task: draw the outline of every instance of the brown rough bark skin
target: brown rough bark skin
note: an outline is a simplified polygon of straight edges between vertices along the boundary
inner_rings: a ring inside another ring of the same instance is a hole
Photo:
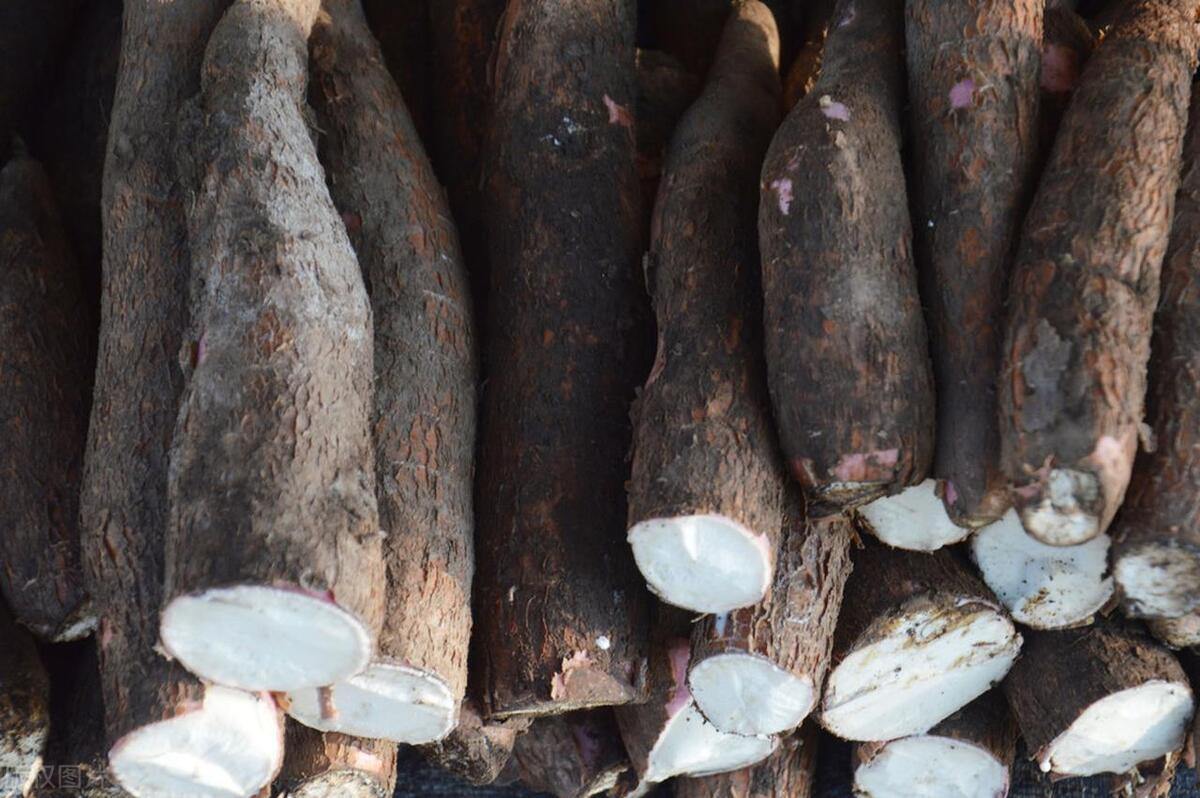
[[[613,711],[605,708],[536,719],[528,730],[517,737],[513,751],[513,758],[520,781],[532,790],[541,793],[549,793],[560,798],[583,798],[608,792],[631,766],[621,742]]]
[[[95,325],[85,297],[79,268],[70,249],[46,174],[36,161],[18,154],[0,172],[0,386],[0,482],[5,488],[0,507],[0,590],[17,620],[46,640],[64,640],[87,635],[96,621],[86,597],[80,561],[78,515],[82,461],[87,438],[88,410],[93,373]]]
[[[157,652],[159,614],[163,601],[164,534],[167,524],[167,454],[183,382],[178,356],[187,320],[187,282],[190,265],[183,212],[185,195],[171,163],[174,120],[181,101],[196,91],[204,46],[228,0],[199,0],[165,5],[154,0],[126,0],[120,65],[107,146],[103,200],[104,261],[99,352],[81,501],[81,533],[87,586],[99,616],[100,663],[109,743],[149,722],[172,716],[179,705],[202,699],[202,686]]]
[[[645,590],[628,546],[623,544],[630,401],[645,366],[642,298],[638,290],[639,226],[633,111],[635,85],[632,5],[623,0],[517,0],[509,3],[497,54],[495,111],[485,166],[492,281],[488,362],[494,364],[485,393],[479,481],[477,487],[479,566],[476,602],[490,715],[550,714],[641,699],[647,628]]]
[[[1200,646],[1200,611],[1193,611],[1185,615],[1175,618],[1152,618],[1146,620],[1147,629],[1159,641],[1174,649],[1178,649],[1187,647]]]
[[[53,73],[81,0],[8,0],[0,5],[0,52],[4,52],[4,63],[0,70],[0,161],[7,157],[13,132],[20,127],[39,98],[39,93],[52,81]]]
[[[1086,21],[1067,5],[1048,5],[1044,15],[1040,78],[1040,97],[1038,110],[1039,140],[1039,157],[1043,162],[1050,153],[1063,116],[1078,84],[1085,64],[1096,46],[1096,40]]]
[[[802,35],[796,56],[792,60],[784,79],[783,88],[784,112],[789,112],[802,99],[810,93],[820,75],[826,37],[837,0],[800,0],[793,5],[793,16],[800,18]]]
[[[432,96],[433,140],[427,145],[437,173],[446,189],[453,217],[457,221],[464,261],[470,274],[477,319],[485,319],[488,288],[487,248],[480,189],[482,148],[489,121],[492,85],[489,65],[500,20],[507,0],[438,0],[430,4],[432,63],[431,71],[438,90]]]
[[[642,187],[642,197],[645,222],[643,237],[649,241],[651,218],[662,172],[665,153],[679,120],[695,99],[702,83],[671,56],[659,50],[638,49],[637,54],[637,97],[635,109],[638,171]]]
[[[282,769],[275,782],[275,794],[281,798],[391,798],[395,788],[397,745],[388,741],[359,738],[337,733],[322,733],[289,720],[286,730],[286,752]]]
[[[516,738],[530,725],[530,718],[514,718],[496,722],[485,722],[474,702],[469,701],[460,708],[458,725],[447,737],[440,741],[419,747],[424,756],[433,764],[454,774],[477,786],[492,784],[509,763]]]
[[[362,5],[371,30],[377,40],[388,70],[398,87],[412,121],[424,141],[429,141],[432,134],[432,105],[435,95],[432,77],[431,16],[434,7],[443,4],[446,0],[362,0]]]
[[[909,0],[906,5],[906,49],[914,166],[914,229],[923,294],[929,320],[937,403],[936,440],[932,471],[951,519],[961,526],[978,527],[998,519],[1009,506],[1006,480],[1000,468],[996,376],[1001,366],[1004,305],[1009,273],[1020,224],[1034,186],[1037,145],[1038,83],[1044,0]]]
[[[1093,625],[1076,629],[1053,631],[1028,630],[1022,654],[1003,683],[1005,695],[1029,751],[1036,758],[1092,704],[1114,693],[1156,680],[1187,684],[1187,678],[1178,661],[1168,650],[1129,628],[1114,622],[1099,620]]]
[[[308,33],[318,11],[318,0],[242,0],[226,14],[210,39],[201,73],[202,94],[181,116],[179,162],[182,182],[194,192],[187,219],[193,265],[189,338],[181,357],[188,373],[171,454],[170,495],[172,504],[167,549],[167,592],[170,597],[231,584],[291,585],[326,595],[377,631],[383,603],[384,580],[369,423],[372,369],[371,313],[354,252],[330,198],[304,116]]]
[[[22,796],[35,781],[39,773],[50,728],[49,694],[50,685],[32,638],[18,625],[5,607],[0,603],[0,684],[0,790],[4,795]]]
[[[476,416],[475,387],[477,368],[469,288],[450,211],[399,92],[385,69],[357,0],[324,0],[325,13],[315,28],[312,43],[314,98],[324,136],[322,148],[333,200],[343,216],[367,283],[373,309],[375,393],[373,412],[377,493],[387,575],[387,608],[377,647],[378,655],[429,672],[445,682],[457,703],[464,699],[471,620],[470,596],[474,564],[472,499]]]
[[[785,475],[773,437],[761,346],[760,286],[755,222],[757,210],[757,170],[779,117],[778,36],[769,8],[752,0],[733,11],[703,93],[684,115],[672,139],[655,213],[645,275],[657,315],[658,351],[653,368],[633,408],[634,432],[632,475],[628,486],[629,526],[648,520],[698,514],[720,514],[765,537],[773,557],[777,551]]]
[[[1191,80],[1200,43],[1199,0],[1137,0],[1090,59],[1064,119],[1023,230],[1011,287],[1004,369],[1000,379],[1002,462],[1028,532],[1053,543],[1033,514],[1042,503],[1078,507],[1085,526],[1073,538],[1079,543],[1105,530],[1123,498],[1138,444],[1153,310],[1159,294],[1159,270],[1164,257],[1178,177]],[[1066,491],[1049,489],[1053,472],[1073,470],[1080,478]]]
[[[831,660],[831,651],[844,588],[851,569],[850,547],[855,535],[850,522],[842,515],[806,521],[800,497],[794,497],[788,504],[783,525],[784,531],[780,560],[771,592],[761,604],[719,616],[707,616],[693,625],[691,667],[710,657],[722,653],[741,652],[767,659],[781,668],[810,681],[815,700],[819,697]]]
[[[1169,595],[1182,614],[1200,607],[1200,411],[1195,402],[1200,393],[1200,329],[1195,322],[1200,311],[1200,93],[1193,93],[1180,187],[1175,200],[1174,218],[1162,271],[1161,294],[1154,320],[1146,414],[1156,444],[1153,452],[1143,453],[1136,462],[1126,499],[1114,525],[1112,563],[1120,586],[1119,562],[1127,556],[1153,554],[1165,567],[1153,591]],[[1127,596],[1122,600],[1125,613],[1136,617],[1160,614]]]
[[[1006,771],[1011,770],[1016,754],[1018,731],[1010,715],[1002,692],[997,688],[985,694],[942,721],[923,736],[948,738],[981,749],[992,756]],[[881,754],[894,741],[884,742],[856,743],[852,749],[853,765],[855,769],[868,764]],[[1008,783],[1006,782],[1004,791],[997,794],[1002,796],[1007,794]]]
[[[674,781],[674,798],[810,798],[814,791],[818,750],[818,735],[814,724],[806,724],[794,734],[782,740],[777,750],[762,762],[749,768],[702,778],[679,778]]]
[[[810,94],[790,112],[772,142],[763,167],[759,227],[763,266],[765,344],[770,388],[782,447],[791,469],[821,513],[833,506],[855,505],[920,482],[926,474],[933,448],[934,399],[925,332],[918,295],[900,150],[900,104],[903,96],[902,5],[892,0],[843,0],[836,9],[826,44],[820,79]]]

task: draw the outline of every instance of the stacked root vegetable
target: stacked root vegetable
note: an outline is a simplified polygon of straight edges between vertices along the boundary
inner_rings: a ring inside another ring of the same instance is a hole
[[[1200,94],[1191,95],[1200,47],[1200,0],[403,0],[11,0],[0,14],[0,424],[0,795],[208,798],[390,795],[402,744],[473,784],[515,781],[562,798],[646,795],[668,780],[687,798],[806,798],[813,788],[819,730],[850,741],[854,791],[868,797],[989,798],[1006,795],[1018,750],[1054,779],[1110,773],[1115,788],[1162,796],[1189,750],[1200,658],[1200,182]]]

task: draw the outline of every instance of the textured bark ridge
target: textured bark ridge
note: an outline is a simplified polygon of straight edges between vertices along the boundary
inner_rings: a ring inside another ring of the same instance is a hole
[[[477,786],[491,784],[498,778],[509,762],[517,736],[526,730],[532,721],[528,718],[520,717],[494,722],[485,722],[475,704],[469,700],[460,708],[457,725],[445,739],[421,747],[421,752],[433,764],[456,775]]]
[[[0,605],[0,730],[0,787],[5,795],[23,796],[34,783],[42,765],[44,752],[50,730],[50,685],[32,638],[16,622],[5,607]]]
[[[857,744],[854,748],[855,794],[867,798],[890,798],[894,796],[915,796],[922,798],[951,795],[967,798],[992,798],[1008,795],[1011,767],[1015,758],[1018,735],[1001,692],[994,690],[977,699],[943,721],[926,733],[885,742]]]
[[[634,61],[632,8],[619,0],[518,0],[509,3],[496,57],[496,96],[485,170],[492,277],[488,362],[493,364],[484,398],[480,474],[477,487],[479,563],[476,605],[488,706],[491,715],[548,714],[639,699],[646,651],[646,596],[631,553],[620,541],[625,519],[624,483],[630,439],[628,414],[636,383],[645,372],[643,312],[640,296],[638,189],[633,129]]]
[[[1178,180],[1189,94],[1200,38],[1197,0],[1140,0],[1133,2],[1089,61],[1062,123],[1034,202],[1024,223],[1010,294],[1004,369],[1000,379],[1002,464],[1014,488],[1013,499],[1029,532],[1052,546],[1084,542],[1106,529],[1124,496],[1138,443],[1153,314]]]
[[[923,295],[928,312],[937,395],[937,430],[933,467],[949,515],[962,526],[978,527],[999,518],[1009,504],[1006,481],[1001,471],[996,382],[1002,359],[1003,317],[1009,272],[1021,221],[1034,186],[1037,145],[1038,83],[1044,0],[970,0],[948,4],[932,0],[914,0],[906,5],[906,46],[915,167],[915,235]]]
[[[700,81],[673,57],[659,50],[639,49],[637,53],[637,96],[635,108],[638,170],[642,188],[642,196],[645,225],[643,236],[649,240],[651,218],[663,169],[666,151],[679,120],[695,99],[701,87]]]
[[[855,505],[923,480],[933,449],[934,397],[926,340],[912,256],[911,233],[900,154],[902,81],[902,4],[888,0],[843,0],[835,12],[826,43],[821,76],[811,93],[791,110],[774,138],[763,166],[759,226],[762,255],[767,368],[779,437],[791,469],[818,505]]]
[[[846,587],[834,643],[834,665],[826,682],[819,721],[830,731],[848,740],[883,741],[925,732],[997,684],[1013,664],[1023,640],[988,588],[946,549],[929,554],[906,552],[867,541],[854,558],[854,572]]]
[[[412,122],[424,140],[429,140],[432,133],[432,108],[436,85],[432,79],[433,60],[431,34],[431,18],[433,8],[443,3],[426,0],[361,0],[364,11],[387,68],[400,91]]]
[[[521,782],[536,792],[549,793],[560,798],[581,798],[610,792],[631,766],[622,745],[613,712],[609,709],[595,709],[535,720],[529,730],[518,736],[513,749],[513,759]]]
[[[1076,13],[1070,4],[1048,4],[1044,12],[1040,78],[1040,98],[1038,110],[1039,142],[1039,158],[1044,162],[1051,149],[1067,106],[1077,87],[1085,65],[1096,45],[1096,40],[1086,21]]]
[[[1130,629],[1103,621],[1084,628],[1050,632],[1030,632],[1022,656],[1004,684],[1007,699],[1027,745],[1042,771],[1061,776],[1090,775],[1103,772],[1124,773],[1140,763],[1154,760],[1181,748],[1193,716],[1193,695],[1181,666],[1168,651]]]
[[[354,252],[328,193],[304,115],[308,34],[318,10],[317,0],[242,0],[226,14],[210,39],[201,73],[202,93],[180,118],[178,163],[182,182],[194,192],[187,219],[193,268],[190,295],[191,325],[180,357],[188,373],[171,452],[171,516],[167,539],[167,595],[161,630],[164,647],[191,670],[215,682],[247,689],[281,691],[330,684],[365,667],[382,608],[384,579],[369,424],[372,358],[371,312]]]
[[[812,90],[820,74],[826,38],[837,0],[805,0],[792,5],[801,20],[801,39],[796,55],[792,60],[784,80],[784,112],[789,111]]]
[[[1195,405],[1200,392],[1200,328],[1195,321],[1200,310],[1200,95],[1193,93],[1184,153],[1183,177],[1175,202],[1174,220],[1162,273],[1161,295],[1154,321],[1146,415],[1155,439],[1155,451],[1142,454],[1137,462],[1126,499],[1112,530],[1116,542],[1112,569],[1120,587],[1124,611],[1133,616],[1176,617],[1200,608],[1200,409]]]
[[[0,479],[5,495],[0,504],[0,590],[17,619],[43,639],[62,640],[83,636],[93,629],[95,618],[86,600],[80,561],[78,515],[81,472],[86,441],[95,329],[84,295],[81,275],[70,248],[45,172],[37,162],[18,154],[0,170],[0,386]]]
[[[335,707],[342,692],[370,696],[370,707],[360,712],[340,711],[338,719],[324,719],[315,690],[294,698],[295,716],[318,728],[412,743],[425,743],[449,734],[466,688],[473,550],[472,482],[474,465],[476,360],[468,283],[450,213],[398,90],[386,71],[356,0],[325,0],[325,13],[315,29],[312,44],[314,95],[324,137],[323,152],[333,198],[346,223],[371,294],[375,336],[375,400],[373,410],[377,493],[387,575],[387,605],[374,662],[367,670],[331,688]]]
[[[722,615],[705,617],[694,625],[689,685],[701,713],[721,731],[742,734],[771,734],[785,732],[799,725],[816,704],[830,664],[831,650],[844,587],[851,570],[850,549],[853,531],[848,520],[840,516],[805,521],[802,502],[797,496],[787,507],[780,562],[771,591],[761,604]]]
[[[759,764],[743,769],[701,778],[681,778],[674,782],[674,798],[810,798],[814,793],[818,747],[818,737],[815,726],[808,724],[795,733],[783,739],[777,750]]]
[[[323,733],[290,721],[286,733],[286,754],[281,771],[275,782],[276,794],[290,798],[392,798],[396,781],[396,744],[388,741],[353,737],[337,733]]]
[[[768,589],[778,547],[784,472],[773,438],[761,346],[760,288],[756,234],[757,172],[779,115],[778,34],[769,8],[754,0],[739,6],[731,16],[704,90],[680,122],[670,146],[654,218],[646,271],[658,323],[658,351],[654,366],[634,406],[634,451],[629,493],[629,538],[637,563],[653,592],[668,603],[702,612],[723,612],[757,603]]]

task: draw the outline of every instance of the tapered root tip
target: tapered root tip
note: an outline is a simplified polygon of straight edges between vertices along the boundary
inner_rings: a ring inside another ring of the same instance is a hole
[[[373,641],[360,619],[324,596],[297,589],[249,585],[213,589],[174,598],[163,611],[160,633],[164,649],[187,669],[209,682],[254,691],[264,690],[282,692],[333,684],[362,670],[369,662]]]
[[[1101,509],[1102,499],[1100,482],[1095,475],[1071,469],[1052,469],[1043,484],[1030,485],[1013,491],[1019,507],[1021,520],[1027,532],[1046,544],[1054,546],[1071,546],[1083,543],[1093,538],[1101,532]]]
[[[269,783],[280,767],[283,753],[282,727],[274,703],[270,698],[212,685],[207,691],[202,705],[172,718],[141,727],[118,741],[109,754],[112,775],[126,791],[137,798],[159,798],[163,796],[188,796],[192,798],[240,798],[255,794]]]
[[[722,515],[689,515],[646,520],[635,524],[627,534],[637,564],[651,591],[665,602],[689,610],[705,613],[722,613],[756,604],[766,595],[773,573],[773,559],[767,538]]]
[[[864,798],[990,798],[1007,795],[1009,784],[1009,768],[990,752],[979,746],[951,738],[934,735],[917,735],[887,743],[877,754],[855,770],[855,794]]]
[[[1172,618],[1182,616],[1200,606],[1200,551],[1168,542],[1144,544],[1124,550],[1115,558],[1114,575],[1119,586],[1124,610],[1133,617]]]
[[[1139,763],[1156,759],[1181,747],[1193,714],[1193,694],[1186,685],[1153,679],[1138,686],[1114,693],[1092,704],[1071,725],[1040,752],[1038,759],[1041,770],[1067,776],[1087,776],[1103,773],[1125,773]]]
[[[692,668],[689,675],[690,690],[701,713],[720,731],[740,735],[766,735],[782,733],[798,726],[811,711],[816,701],[816,694],[810,679],[798,677],[765,658],[742,652],[731,652],[707,657]]]
[[[704,718],[692,700],[686,706],[670,718],[649,754],[643,781],[656,783],[678,776],[702,776],[737,770],[754,764],[768,757],[778,745],[777,737],[752,737],[722,733]]]
[[[972,530],[954,523],[946,511],[943,501],[937,494],[938,480],[929,479],[898,494],[877,499],[861,507],[858,511],[867,528],[881,541],[892,547],[916,551],[932,551],[961,541],[969,536]]]
[[[397,664],[373,663],[365,671],[324,689],[308,689],[289,693],[289,715],[304,725],[322,731],[343,733],[359,737],[384,739],[406,744],[423,744],[437,741],[447,736],[457,723],[458,703],[443,680],[423,670]]]
[[[975,601],[946,597],[933,602],[923,597],[906,603],[881,626],[868,630],[871,642],[858,646],[831,671],[824,694],[821,722],[828,730],[845,739],[859,741],[884,741],[924,733],[1000,681],[1016,660],[1022,641],[1011,620],[997,608]]]

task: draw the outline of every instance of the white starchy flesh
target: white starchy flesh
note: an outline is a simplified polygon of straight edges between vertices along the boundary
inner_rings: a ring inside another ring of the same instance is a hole
[[[225,687],[209,686],[202,706],[172,718],[139,728],[118,741],[109,756],[112,773],[123,788],[137,798],[242,798],[255,794],[271,781],[281,764],[283,752],[282,728],[273,699]]]
[[[855,794],[864,798],[997,798],[1008,793],[1009,769],[985,748],[951,738],[933,735],[919,735],[904,738],[888,743],[869,761],[857,767],[855,774]]]
[[[10,795],[24,796],[31,789],[43,767],[43,759],[42,752],[46,745],[48,728],[43,727],[30,734],[22,736],[7,735],[6,739],[0,740],[0,795]]]
[[[971,534],[971,529],[956,525],[947,514],[942,500],[936,493],[938,480],[928,479],[920,484],[907,488],[898,494],[877,499],[859,508],[859,514],[875,537],[888,545],[902,549],[918,551],[931,551],[960,542]]]
[[[701,776],[741,769],[765,759],[774,751],[778,743],[777,738],[734,735],[720,732],[702,716],[694,702],[690,701],[669,719],[649,755],[646,771],[642,778],[646,782],[660,782],[676,776]]]
[[[773,575],[773,564],[767,538],[722,515],[691,515],[645,520],[634,525],[627,534],[636,562],[651,591],[668,604],[703,613],[721,613],[753,605],[764,597]]]
[[[1168,618],[1179,617],[1195,607],[1196,598],[1192,590],[1180,590],[1179,586],[1200,585],[1200,558],[1190,552],[1168,545],[1145,545],[1116,559],[1114,566],[1114,574],[1121,591],[1126,610],[1139,617],[1157,617]]]
[[[1181,747],[1193,714],[1193,698],[1191,690],[1183,684],[1155,680],[1110,695],[1093,704],[1041,753],[1039,764],[1043,771],[1073,776],[1085,776],[1103,773],[1125,773],[1140,762],[1154,760]]]
[[[977,601],[962,607],[938,610],[932,607],[911,610],[893,623],[883,638],[853,650],[830,673],[824,695],[821,722],[828,730],[845,739],[859,741],[883,741],[924,733],[1000,681],[1014,663],[1022,642],[1011,621],[997,610],[982,607]]]
[[[1099,498],[1099,483],[1093,475],[1068,469],[1051,469],[1043,499],[1038,504],[1025,507],[1021,512],[1021,517],[1026,529],[1047,544],[1058,546],[1071,546],[1087,541],[1098,533],[1099,518],[1079,504],[1078,498],[1083,497],[1090,505]]]
[[[163,644],[169,654],[206,681],[253,691],[265,690],[283,692],[332,684],[359,672],[368,664],[372,647],[370,635],[360,620],[327,598],[294,589],[249,585],[213,589],[173,599],[164,610],[160,632]]]
[[[766,658],[745,652],[731,652],[707,657],[692,668],[688,677],[691,694],[703,715],[720,731],[743,735],[763,735],[778,734],[797,727],[811,711],[817,698],[810,679],[799,677],[779,667]]]
[[[443,680],[426,672],[407,666],[374,662],[366,670],[328,688],[326,700],[322,699],[322,690],[314,688],[289,693],[288,715],[305,725],[321,731],[338,732],[360,737],[384,739],[407,744],[421,744],[437,741],[447,736],[457,723],[457,704]],[[323,708],[333,708],[331,717],[323,717]]]
[[[1106,575],[1110,538],[1102,534],[1082,544],[1067,547],[1047,545],[1027,534],[1015,510],[1009,510],[1001,519],[979,530],[970,541],[972,556],[984,580],[1018,622],[1040,629],[1067,628],[1085,623],[1109,601],[1114,591],[1113,579]]]
[[[1200,612],[1193,612],[1178,618],[1148,619],[1146,623],[1154,637],[1173,648],[1179,649],[1200,646]]]

